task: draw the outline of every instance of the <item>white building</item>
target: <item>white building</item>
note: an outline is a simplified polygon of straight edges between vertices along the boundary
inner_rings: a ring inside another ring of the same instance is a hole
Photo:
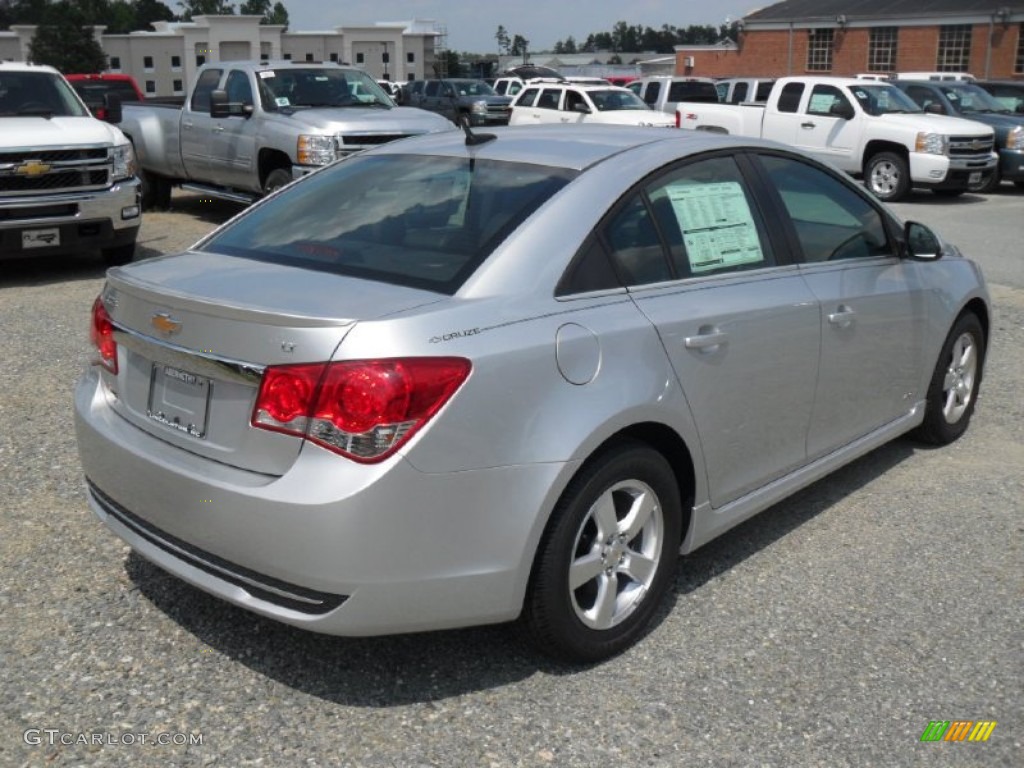
[[[103,34],[105,27],[94,27],[94,35],[108,57],[108,71],[133,75],[148,96],[182,95],[202,63],[231,60],[274,59],[345,62],[363,68],[375,79],[410,80],[433,75],[436,38],[443,34],[432,20],[381,22],[369,26],[339,27],[331,31],[303,31],[285,32],[282,25],[260,25],[260,16],[200,16],[189,22],[156,22],[152,31],[138,31],[116,35]],[[12,25],[10,31],[0,31],[0,60],[29,61],[29,47],[36,28],[31,25]]]

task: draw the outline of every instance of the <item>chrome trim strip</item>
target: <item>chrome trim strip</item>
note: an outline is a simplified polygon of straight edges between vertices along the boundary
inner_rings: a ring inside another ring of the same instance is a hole
[[[151,361],[165,364],[213,379],[228,380],[249,384],[257,384],[263,376],[266,366],[230,359],[220,358],[211,354],[188,349],[123,328],[115,323],[114,339],[117,343]]]

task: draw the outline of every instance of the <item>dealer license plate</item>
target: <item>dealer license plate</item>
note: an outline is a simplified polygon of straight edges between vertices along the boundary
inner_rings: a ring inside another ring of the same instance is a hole
[[[60,245],[60,232],[59,228],[48,228],[44,229],[22,230],[22,249],[42,248],[56,246]]]
[[[200,439],[206,438],[209,404],[212,387],[210,379],[163,364],[157,363],[152,368],[150,392],[147,412],[149,417],[162,424]]]

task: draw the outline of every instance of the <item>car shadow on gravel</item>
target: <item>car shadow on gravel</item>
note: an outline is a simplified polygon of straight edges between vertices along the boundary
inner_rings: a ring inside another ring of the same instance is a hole
[[[350,706],[387,707],[438,701],[476,691],[502,687],[540,673],[571,676],[589,667],[556,662],[531,649],[512,624],[375,638],[345,638],[317,634],[269,620],[219,600],[162,571],[132,551],[124,564],[128,577],[154,606],[211,650],[300,692]],[[875,451],[760,514],[688,556],[680,559],[673,591],[657,613],[649,631],[653,631],[686,596],[766,547],[880,476],[912,454],[916,446],[908,440],[898,440]]]
[[[25,287],[61,284],[85,280],[102,279],[106,273],[107,267],[98,252],[85,254],[7,260],[3,262],[3,269],[0,275],[0,289],[11,287]],[[164,255],[162,251],[146,247],[141,239],[137,244],[133,262]]]

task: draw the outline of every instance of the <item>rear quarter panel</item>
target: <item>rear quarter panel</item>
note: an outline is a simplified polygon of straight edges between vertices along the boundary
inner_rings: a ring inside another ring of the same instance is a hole
[[[147,103],[137,105],[127,104],[123,105],[123,121],[118,125],[134,145],[138,163],[142,169],[171,178],[186,178],[180,150],[180,123],[183,112],[181,107],[170,104]]]

